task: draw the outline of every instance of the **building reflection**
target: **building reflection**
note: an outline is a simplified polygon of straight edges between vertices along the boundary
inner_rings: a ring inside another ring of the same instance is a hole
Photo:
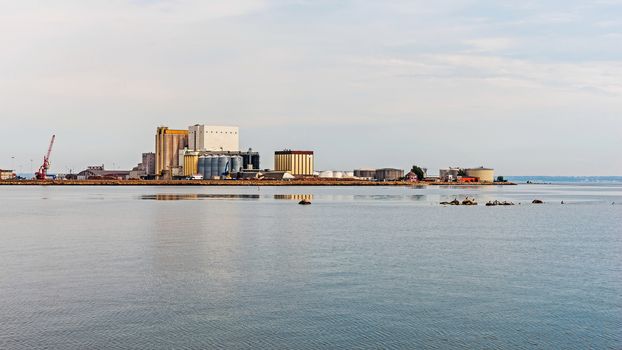
[[[275,200],[299,200],[297,201],[303,200],[312,201],[313,199],[313,195],[311,194],[275,194],[274,197]]]
[[[152,195],[142,195],[140,199],[147,200],[171,201],[178,200],[191,200],[214,199],[258,199],[261,197],[259,195],[247,194],[156,194]]]

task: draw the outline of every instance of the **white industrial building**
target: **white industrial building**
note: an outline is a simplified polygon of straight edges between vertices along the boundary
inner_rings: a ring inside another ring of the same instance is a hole
[[[233,126],[221,126],[201,125],[197,124],[189,127],[188,140],[188,146],[190,150],[203,151],[216,151],[237,152],[240,150],[239,145],[239,127]]]
[[[328,170],[323,170],[325,171],[321,171],[318,173],[318,177],[323,178],[354,178],[354,172],[352,171],[348,171]]]

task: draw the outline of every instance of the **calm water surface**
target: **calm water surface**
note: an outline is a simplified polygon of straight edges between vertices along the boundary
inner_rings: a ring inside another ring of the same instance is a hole
[[[0,349],[55,349],[144,348],[154,349],[237,348],[353,348],[622,349],[622,185],[527,185],[508,187],[461,188],[265,187],[0,187]],[[469,195],[481,203],[476,207],[441,207],[437,202]],[[522,203],[511,207],[483,207],[483,202],[496,199]],[[300,198],[312,198],[312,206],[296,205]],[[529,204],[534,197],[546,201],[542,206]]]

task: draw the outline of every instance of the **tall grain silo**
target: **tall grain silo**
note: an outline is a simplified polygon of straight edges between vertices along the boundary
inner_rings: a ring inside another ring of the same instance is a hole
[[[241,156],[232,156],[231,159],[231,168],[230,172],[232,173],[236,173],[240,172],[243,163],[242,158]]]
[[[205,165],[206,157],[204,156],[200,156],[198,160],[198,164],[197,169],[198,174],[201,175],[205,178]]]
[[[211,172],[212,174],[211,163],[213,158],[214,157],[209,155],[204,157],[204,170],[203,175],[204,179],[211,179]]]
[[[250,164],[252,164],[253,169],[261,169],[260,166],[260,158],[259,153],[255,153],[250,155]]]
[[[217,174],[212,174],[212,176],[221,176],[225,173],[228,161],[229,161],[229,157],[223,155],[219,155],[221,156],[218,156],[217,169],[218,170]]]
[[[213,156],[212,159],[212,165],[211,167],[212,171],[210,175],[210,179],[212,179],[215,177],[213,176],[218,176],[218,156]]]

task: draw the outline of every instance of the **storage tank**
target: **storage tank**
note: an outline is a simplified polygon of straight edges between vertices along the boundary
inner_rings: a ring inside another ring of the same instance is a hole
[[[341,171],[334,171],[333,173],[333,177],[336,178],[343,178],[343,172]]]
[[[213,157],[214,156],[205,156],[204,159],[204,171],[202,174],[204,179],[211,179],[211,172],[212,174],[211,164]]]
[[[241,170],[242,166],[242,157],[240,156],[232,156],[231,159],[231,168],[230,172],[233,173],[237,173]]]
[[[354,172],[352,171],[345,171],[344,173],[344,177],[349,178],[353,178],[354,176]]]
[[[260,157],[258,153],[251,157],[251,159],[254,169],[260,169]]]
[[[374,178],[376,173],[376,169],[355,169],[353,172],[355,177],[364,178]]]
[[[217,157],[217,173],[215,174],[212,173],[212,176],[218,176],[222,177],[222,174],[224,174],[226,170],[227,164],[229,160],[229,157],[222,155],[221,155]]]
[[[209,177],[209,179],[211,179],[218,174],[218,156],[210,156],[210,172],[208,173]]]
[[[333,178],[334,174],[333,175],[333,171],[328,170],[326,171],[322,171],[319,173],[319,177],[322,178]]]
[[[204,156],[202,156],[198,158],[198,160],[197,173],[201,175],[205,178],[205,171],[206,157]]]
[[[468,177],[472,177],[477,178],[479,182],[493,182],[494,180],[494,170],[490,168],[487,168],[481,167],[479,168],[474,168],[466,169],[466,174]]]

